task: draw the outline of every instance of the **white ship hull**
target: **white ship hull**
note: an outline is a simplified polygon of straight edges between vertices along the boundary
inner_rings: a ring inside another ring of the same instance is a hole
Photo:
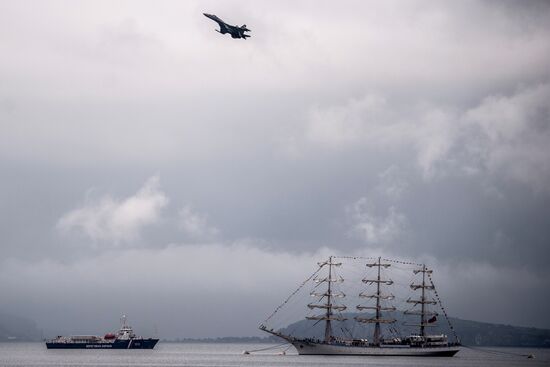
[[[380,347],[372,346],[355,346],[335,344],[316,343],[294,340],[292,343],[300,355],[353,355],[376,356],[446,356],[450,357],[456,354],[461,349],[457,346],[425,347],[413,347],[405,345],[395,346],[384,346]]]

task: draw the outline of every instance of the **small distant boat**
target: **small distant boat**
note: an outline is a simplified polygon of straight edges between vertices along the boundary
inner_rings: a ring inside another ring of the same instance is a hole
[[[260,329],[285,340],[292,344],[300,355],[353,355],[376,356],[454,356],[460,349],[460,341],[449,342],[446,334],[429,334],[426,329],[434,325],[439,314],[428,309],[428,305],[439,305],[447,316],[436,293],[437,300],[429,296],[429,292],[435,292],[435,287],[431,279],[432,270],[421,264],[415,264],[414,275],[421,274],[421,282],[409,284],[412,291],[420,291],[419,297],[415,299],[408,298],[404,302],[413,308],[403,312],[407,315],[417,315],[419,324],[408,325],[420,327],[418,332],[404,337],[396,335],[384,337],[381,330],[381,325],[390,325],[395,323],[397,319],[384,317],[383,313],[396,311],[395,307],[387,303],[396,297],[392,293],[382,291],[383,286],[391,286],[394,282],[390,279],[381,276],[381,269],[387,269],[394,263],[404,263],[396,260],[379,259],[363,264],[368,268],[375,268],[377,276],[360,280],[368,286],[374,286],[375,290],[358,293],[357,297],[364,300],[367,304],[358,305],[354,308],[360,313],[352,319],[359,324],[375,324],[372,339],[335,336],[333,332],[333,323],[348,320],[349,315],[341,313],[349,307],[341,302],[347,295],[335,288],[337,283],[345,282],[343,278],[335,275],[334,268],[342,266],[342,262],[335,262],[337,257],[332,256],[326,261],[318,263],[319,267],[283,304],[276,309],[266,322],[273,316],[311,279],[317,284],[311,296],[317,298],[318,303],[310,303],[306,306],[311,310],[319,309],[323,310],[323,314],[306,317],[306,319],[318,322],[324,321],[324,338],[294,336],[279,330],[260,325]],[[314,278],[322,269],[326,269],[328,275]],[[374,316],[360,314],[366,310],[374,310]],[[323,283],[327,284],[325,290],[315,289]],[[358,256],[351,259],[365,259]]]
[[[60,336],[46,342],[47,349],[153,349],[160,339],[152,338],[144,338],[136,336],[132,328],[127,323],[126,317],[124,314],[121,319],[121,327],[117,333],[108,333],[103,336],[88,335]]]

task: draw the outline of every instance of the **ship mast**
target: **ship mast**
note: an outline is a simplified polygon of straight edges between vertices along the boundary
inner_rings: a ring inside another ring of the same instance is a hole
[[[381,340],[380,323],[394,323],[396,319],[383,319],[380,311],[396,311],[395,307],[381,307],[381,300],[387,300],[395,298],[390,294],[381,294],[381,284],[390,285],[394,282],[390,279],[381,279],[381,267],[387,268],[392,265],[388,263],[382,263],[380,256],[377,262],[373,263],[367,263],[366,267],[377,267],[377,279],[362,279],[363,283],[370,284],[376,284],[376,294],[370,294],[360,293],[358,297],[365,298],[372,298],[376,299],[376,306],[367,306],[357,305],[356,308],[361,311],[367,309],[375,310],[375,318],[369,318],[355,317],[356,320],[363,323],[375,323],[373,339],[374,344],[379,345]]]
[[[433,284],[426,284],[426,276],[432,273],[433,271],[427,268],[425,264],[423,264],[421,269],[412,270],[414,274],[422,273],[422,284],[415,284],[413,283],[410,285],[411,289],[416,290],[421,289],[421,295],[420,299],[409,299],[405,302],[414,304],[413,307],[420,305],[420,311],[410,310],[404,312],[405,314],[414,315],[420,315],[420,324],[417,325],[420,327],[420,336],[425,337],[426,334],[425,329],[426,326],[430,326],[431,320],[427,320],[425,317],[429,315],[436,316],[439,314],[436,312],[429,311],[426,309],[426,305],[435,305],[438,303],[434,300],[429,300],[426,294],[426,290],[434,290]]]
[[[332,282],[330,281],[332,276],[332,256],[330,256],[329,259],[329,272],[327,286],[327,303],[328,307],[326,309],[325,335],[325,342],[329,342],[332,330],[330,317],[332,316],[332,309],[331,296],[332,298],[331,289],[331,284]]]
[[[325,320],[325,330],[324,339],[325,343],[330,343],[332,332],[332,326],[331,321],[343,321],[347,319],[345,318],[333,315],[333,310],[342,311],[348,308],[344,305],[340,305],[334,304],[333,298],[337,297],[342,299],[346,295],[342,293],[333,293],[332,282],[343,282],[343,278],[332,278],[333,275],[332,266],[341,266],[343,263],[333,263],[333,256],[330,256],[327,262],[319,263],[319,267],[328,266],[328,277],[323,279],[315,278],[314,281],[318,283],[327,282],[327,289],[325,293],[318,293],[312,292],[311,296],[323,298],[326,298],[326,303],[318,304],[311,303],[307,306],[311,309],[318,308],[326,310],[324,316],[316,316],[306,317],[306,319],[313,320]]]
[[[421,299],[422,301],[421,306],[421,310],[420,331],[420,335],[424,337],[425,335],[425,324],[426,320],[425,315],[426,312],[425,307],[426,296],[425,295],[425,282],[426,268],[425,264],[423,264],[422,271],[422,284],[421,293],[422,291]]]

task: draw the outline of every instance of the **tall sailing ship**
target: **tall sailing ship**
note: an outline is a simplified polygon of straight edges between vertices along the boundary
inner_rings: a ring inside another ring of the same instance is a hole
[[[396,297],[388,290],[395,282],[382,276],[382,269],[387,270],[394,263],[405,263],[400,261],[378,258],[338,257],[332,256],[326,261],[318,263],[319,268],[261,325],[260,329],[283,339],[292,344],[300,355],[349,355],[394,356],[453,356],[461,349],[456,333],[454,342],[450,342],[445,334],[430,334],[427,330],[435,325],[439,313],[432,310],[430,306],[439,306],[447,320],[450,330],[454,331],[438,295],[431,277],[432,271],[422,264],[414,264],[413,274],[416,278],[421,277],[421,281],[413,282],[409,285],[409,289],[420,294],[415,298],[408,298],[403,302],[410,307],[402,313],[418,319],[418,323],[405,325],[416,327],[418,331],[402,337],[394,326],[397,322],[396,318],[385,316],[396,312],[398,308],[388,303]],[[322,310],[321,314],[305,317],[317,323],[324,322],[324,338],[296,336],[284,329],[275,330],[266,326],[270,319],[311,279],[317,284],[309,295],[316,298],[319,302],[306,304],[310,310]],[[355,307],[356,313],[344,313],[349,307],[342,303],[346,296],[335,284],[345,282],[341,276],[335,276],[335,269],[343,265],[336,260],[344,258],[348,259],[371,260],[364,264],[366,268],[374,270],[374,275],[360,280],[368,288],[355,296],[364,301]],[[348,337],[334,334],[333,329],[335,323],[350,320],[361,325],[374,325],[372,338],[354,338],[352,334]],[[383,335],[383,326],[390,330],[389,335]],[[326,268],[327,276],[317,277]]]

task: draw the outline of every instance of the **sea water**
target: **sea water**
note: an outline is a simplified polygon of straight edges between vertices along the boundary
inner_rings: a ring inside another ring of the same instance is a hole
[[[514,348],[486,348],[485,352],[464,348],[455,357],[376,357],[354,356],[298,356],[293,347],[282,347],[278,349],[248,354],[242,354],[246,350],[264,349],[270,345],[264,344],[233,344],[211,343],[204,344],[190,343],[166,343],[160,342],[154,350],[47,350],[44,343],[0,343],[0,366],[156,366],[302,366],[446,366],[484,366],[488,367],[525,366],[550,366],[550,349]],[[536,358],[528,359],[514,354],[533,354]],[[286,354],[280,354],[287,348]],[[491,350],[501,353],[487,352]]]

